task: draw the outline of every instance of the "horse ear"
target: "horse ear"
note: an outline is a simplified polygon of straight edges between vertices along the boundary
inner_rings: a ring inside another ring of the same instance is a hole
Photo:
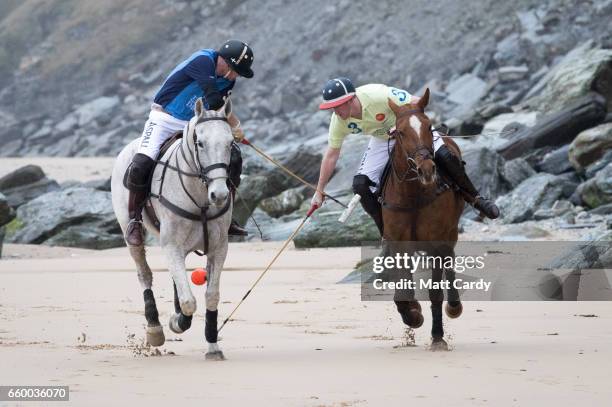
[[[226,100],[224,107],[224,113],[227,118],[232,112],[232,103],[230,98],[228,97]]]
[[[423,95],[418,102],[417,105],[423,112],[428,104],[429,102],[430,91],[427,87]]]
[[[196,117],[201,117],[204,111],[204,107],[203,103],[202,98],[198,98],[196,101],[194,111]]]
[[[388,104],[391,109],[396,115],[397,116],[399,112],[400,107],[395,103],[394,102],[392,99],[388,98]]]

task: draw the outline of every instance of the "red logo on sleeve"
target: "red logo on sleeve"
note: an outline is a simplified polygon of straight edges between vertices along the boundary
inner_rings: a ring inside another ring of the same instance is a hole
[[[381,113],[377,113],[375,117],[377,121],[383,121],[385,118],[386,117],[385,114]]]

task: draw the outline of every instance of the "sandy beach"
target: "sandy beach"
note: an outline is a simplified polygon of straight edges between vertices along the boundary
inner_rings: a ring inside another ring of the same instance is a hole
[[[204,360],[203,309],[204,287],[192,286],[199,303],[192,329],[180,336],[165,329],[167,343],[156,352],[144,345],[144,323],[142,293],[126,249],[98,251],[16,245],[5,245],[5,258],[0,263],[0,383],[19,385],[70,385],[70,402],[65,405],[167,405],[178,402],[188,405],[216,403],[223,405],[330,406],[461,405],[605,405],[612,395],[606,374],[612,355],[608,342],[612,332],[612,308],[605,302],[521,303],[466,302],[463,317],[445,323],[451,352],[429,352],[430,314],[424,302],[426,321],[411,341],[391,302],[361,302],[359,284],[338,284],[359,258],[359,248],[298,250],[290,249],[283,255],[220,335],[220,345],[228,360],[219,363]],[[221,289],[220,319],[227,315],[280,246],[280,242],[231,244]],[[172,288],[161,250],[152,247],[149,252],[154,275],[154,290],[164,326],[172,310]],[[201,259],[191,254],[188,259],[189,269],[201,265]]]

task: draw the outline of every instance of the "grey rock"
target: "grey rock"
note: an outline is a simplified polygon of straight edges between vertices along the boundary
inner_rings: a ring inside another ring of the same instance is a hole
[[[0,191],[13,188],[22,186],[36,182],[44,178],[45,175],[41,167],[34,165],[26,165],[0,178]]]
[[[605,204],[598,207],[589,211],[590,214],[599,215],[608,215],[612,214],[612,203],[608,203],[610,204]]]
[[[284,191],[277,196],[265,199],[260,202],[259,207],[271,217],[276,218],[289,214],[300,208],[301,205],[304,199],[302,192],[303,188],[299,187]]]
[[[516,223],[525,221],[531,219],[536,211],[543,208],[550,208],[555,201],[564,196],[564,188],[559,182],[559,177],[551,174],[541,173],[533,176],[523,181],[511,192],[498,198],[496,202],[501,211],[502,223]]]
[[[462,157],[466,164],[466,172],[481,195],[494,199],[507,191],[501,175],[503,171],[505,160],[498,154],[494,151],[484,147],[473,147],[463,151]]]
[[[487,83],[483,80],[474,75],[468,74],[464,74],[449,83],[446,89],[448,95],[447,99],[456,104],[459,105],[462,111],[466,111],[472,108],[486,95],[487,89]]]
[[[95,99],[81,106],[74,112],[78,119],[78,125],[81,127],[88,125],[97,118],[108,113],[119,105],[120,101],[118,96],[104,96]]]
[[[612,123],[606,123],[584,131],[578,134],[569,147],[569,160],[576,170],[580,170],[603,157],[606,152],[612,149]]]
[[[9,205],[15,208],[19,207],[27,202],[47,193],[53,191],[60,189],[59,184],[55,181],[45,177],[35,182],[26,184],[22,186],[6,189],[5,188],[2,192],[6,195]]]
[[[612,203],[612,163],[609,163],[608,165],[596,173],[595,177],[587,181],[581,191],[581,197],[583,202],[591,208],[595,208],[607,204]]]
[[[21,206],[17,211],[17,216],[22,226],[7,237],[7,241],[15,243],[24,243],[66,245],[74,247],[97,248],[119,247],[123,245],[123,241],[118,239],[121,233],[113,212],[110,193],[82,187],[76,187],[45,194]],[[81,242],[78,237],[84,238]]]
[[[529,68],[525,65],[519,66],[506,66],[498,68],[498,77],[501,82],[512,82],[523,79],[527,77],[529,72]]]
[[[551,208],[542,208],[537,210],[534,214],[533,219],[536,220],[541,220],[553,218],[561,216],[573,211],[574,207],[570,201],[564,200],[557,200]]]
[[[110,192],[111,190],[111,178],[109,177],[105,179],[94,180],[86,182],[82,185],[85,187],[92,188],[97,190]]]
[[[531,177],[537,173],[535,171],[524,158],[517,158],[505,162],[502,172],[502,176],[507,183],[513,188],[517,187],[520,183],[526,179]]]
[[[602,158],[591,164],[585,169],[584,173],[586,178],[590,178],[594,177],[596,173],[605,167],[612,162],[612,151],[607,151]]]
[[[573,168],[569,160],[568,154],[570,147],[569,145],[566,145],[549,153],[545,155],[541,160],[536,166],[537,170],[541,172],[545,172],[553,174],[559,174],[570,171],[573,171]]]
[[[559,111],[594,90],[607,98],[609,111],[612,101],[612,86],[604,79],[612,76],[612,50],[596,48],[591,40],[570,51],[542,80],[547,83],[541,94],[526,101],[526,104],[540,111],[550,113]]]

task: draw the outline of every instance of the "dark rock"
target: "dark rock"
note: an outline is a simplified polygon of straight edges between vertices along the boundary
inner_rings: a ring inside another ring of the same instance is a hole
[[[596,208],[589,211],[589,214],[598,215],[608,215],[612,214],[612,203],[611,203],[599,206]]]
[[[539,173],[523,181],[511,192],[498,198],[496,202],[500,209],[503,223],[517,223],[531,219],[537,210],[542,209],[550,208],[554,202],[564,196],[564,187],[559,176],[543,173]]]
[[[3,226],[11,221],[15,218],[15,210],[10,206],[6,197],[0,192],[0,227]]]
[[[517,186],[523,181],[528,178],[529,178],[537,173],[535,171],[524,158],[517,158],[512,160],[506,161],[503,167],[502,174],[501,174],[505,181],[509,184],[511,188],[515,188]]]
[[[50,244],[99,249],[123,246],[121,232],[115,218],[112,206],[110,193],[89,188],[76,187],[47,193],[21,206],[17,211],[17,218],[20,222],[20,227],[15,230],[7,237],[7,241],[18,243]]]
[[[576,170],[580,170],[601,158],[607,151],[612,149],[612,123],[606,123],[596,127],[583,131],[574,139],[569,147],[569,160]]]
[[[536,169],[541,172],[545,172],[553,174],[559,174],[570,171],[573,171],[574,167],[572,167],[568,157],[569,145],[566,145],[558,149],[552,151],[544,156],[540,162],[536,165]]]
[[[604,119],[606,112],[606,100],[600,95],[592,93],[586,97],[575,102],[566,108],[558,112],[540,119],[534,127],[520,131],[514,138],[498,148],[497,151],[506,159],[516,158],[531,150],[545,146],[561,146],[570,142],[582,131],[598,124]]]
[[[3,192],[7,197],[8,202],[12,207],[17,208],[29,201],[34,199],[49,192],[58,190],[60,188],[57,182],[46,177],[35,182],[18,187],[3,190]]]
[[[597,172],[604,168],[610,163],[612,162],[612,151],[607,151],[601,159],[591,164],[586,168],[584,173],[586,178],[590,178],[594,177]]]
[[[1,191],[34,183],[46,177],[41,167],[34,165],[26,165],[0,178],[0,191]]]

